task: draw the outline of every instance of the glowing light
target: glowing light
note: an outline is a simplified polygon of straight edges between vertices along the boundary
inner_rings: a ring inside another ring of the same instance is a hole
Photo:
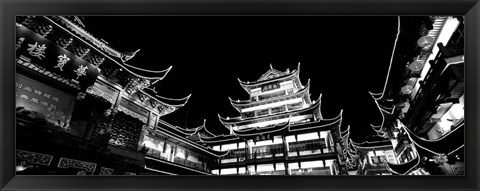
[[[420,38],[419,38],[417,42],[417,44],[418,46],[423,48],[424,47],[429,47],[433,44],[435,39],[433,37],[429,36],[424,36]]]
[[[414,72],[416,72],[420,71],[423,67],[424,66],[423,62],[419,61],[412,61],[414,62],[410,63],[409,68],[411,70]]]
[[[452,17],[448,17],[436,40],[435,44],[442,43],[443,45],[447,45],[447,43],[450,39],[453,33],[457,28],[459,24],[459,22],[456,18]],[[434,59],[438,53],[439,49],[437,46],[433,46],[432,51],[432,52],[427,59],[421,73],[421,78],[420,76],[419,81],[424,79],[431,66],[429,63],[429,61]],[[418,81],[414,87],[414,90],[412,94],[411,93],[411,98],[414,98],[420,87],[420,83],[419,85]]]
[[[300,134],[296,137],[298,137],[298,141],[302,141],[309,140],[319,139],[319,136],[317,132],[312,132],[314,133]]]
[[[303,169],[307,168],[311,168],[324,167],[323,164],[324,163],[320,160],[316,161],[313,161],[301,162],[301,166]]]
[[[274,171],[274,169],[273,164],[264,164],[262,165],[257,165],[257,172],[273,171]]]
[[[408,94],[412,93],[413,89],[413,87],[409,85],[406,85],[401,88],[401,92],[404,94]]]
[[[235,174],[237,173],[237,169],[235,168],[229,168],[225,169],[221,169],[220,172],[221,175]]]

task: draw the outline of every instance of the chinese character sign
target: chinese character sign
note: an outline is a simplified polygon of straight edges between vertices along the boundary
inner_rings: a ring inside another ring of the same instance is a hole
[[[65,64],[71,59],[69,58],[64,54],[59,56],[58,55],[57,66],[56,64],[55,68],[59,68],[61,70],[59,71],[63,71],[63,66],[64,68]]]
[[[22,107],[29,111],[36,112],[44,117],[49,122],[55,124],[63,123],[64,124],[68,124],[70,118],[73,111],[75,100],[74,96],[49,86],[25,76],[17,73],[16,76],[16,108]]]
[[[30,55],[34,57],[36,57],[41,60],[44,58],[45,58],[45,51],[46,47],[45,44],[43,44],[39,45],[36,41],[35,44],[28,44],[29,48],[27,49]]]
[[[74,70],[75,74],[76,72],[77,78],[76,77],[77,81],[80,76],[85,76],[86,74],[86,69],[89,67],[80,65],[76,70]]]
[[[23,26],[17,26],[16,35],[16,58],[25,57],[31,60],[27,61],[29,62],[44,67],[50,72],[61,76],[67,79],[73,79],[78,81],[82,87],[88,87],[94,84],[99,73],[98,67],[77,56],[71,52],[61,47],[52,41],[42,36]]]

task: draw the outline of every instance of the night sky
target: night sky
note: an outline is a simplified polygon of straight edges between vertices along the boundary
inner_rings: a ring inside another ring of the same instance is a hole
[[[372,133],[370,123],[379,124],[381,116],[368,90],[379,94],[383,89],[397,32],[397,17],[369,17],[361,16],[349,17],[345,16],[337,17],[318,16],[314,17],[298,16],[294,17],[272,16],[153,16],[146,17],[134,16],[104,16],[98,17],[88,16],[83,18],[86,28],[91,34],[108,42],[111,47],[120,51],[132,51],[141,49],[134,58],[126,63],[147,69],[162,70],[174,66],[166,78],[154,85],[161,96],[179,98],[192,94],[188,103],[177,111],[161,118],[169,123],[182,127],[193,128],[202,124],[203,119],[207,119],[207,129],[217,133],[228,133],[226,129],[218,120],[217,113],[224,117],[235,117],[240,115],[231,105],[228,98],[244,100],[249,98],[247,92],[238,84],[237,77],[243,81],[255,81],[268,70],[271,64],[277,70],[284,71],[288,68],[293,71],[301,63],[300,79],[304,85],[311,79],[310,91],[312,100],[316,100],[322,92],[321,109],[324,118],[333,118],[343,109],[343,125],[351,125],[351,137],[356,141],[363,141],[364,136]]]

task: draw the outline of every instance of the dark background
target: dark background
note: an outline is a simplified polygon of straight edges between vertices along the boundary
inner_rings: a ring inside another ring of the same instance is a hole
[[[383,90],[397,33],[398,16],[290,16],[160,16],[85,16],[83,19],[86,30],[96,37],[107,41],[111,47],[122,52],[141,50],[128,64],[152,70],[163,70],[172,65],[172,69],[165,79],[153,85],[160,95],[171,98],[182,98],[192,93],[190,100],[182,109],[160,118],[179,127],[194,128],[202,124],[203,119],[207,119],[207,128],[216,133],[229,133],[218,120],[217,113],[224,117],[235,117],[240,115],[229,102],[228,98],[244,100],[249,99],[247,92],[238,83],[237,78],[243,81],[255,81],[272,66],[277,70],[284,71],[288,68],[292,71],[301,62],[300,78],[304,85],[311,79],[311,100],[317,100],[322,93],[322,113],[325,118],[334,118],[343,108],[344,114],[343,125],[351,125],[353,140],[362,141],[364,136],[372,133],[370,123],[379,124],[381,116],[368,91],[379,93]]]

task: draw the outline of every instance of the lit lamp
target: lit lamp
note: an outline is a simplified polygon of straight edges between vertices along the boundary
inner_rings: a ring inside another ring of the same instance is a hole
[[[414,88],[410,85],[406,85],[401,88],[401,92],[404,94],[408,94],[412,93],[413,89]]]
[[[407,113],[410,107],[410,103],[406,102],[405,101],[404,106],[402,109],[402,112],[405,113]]]
[[[418,39],[417,44],[418,46],[423,48],[425,47],[429,47],[433,44],[435,39],[433,37],[429,36],[422,36],[422,37]]]
[[[408,67],[409,67],[410,70],[414,72],[418,72],[419,71],[423,68],[424,64],[420,61],[413,61],[415,62],[411,62]]]

